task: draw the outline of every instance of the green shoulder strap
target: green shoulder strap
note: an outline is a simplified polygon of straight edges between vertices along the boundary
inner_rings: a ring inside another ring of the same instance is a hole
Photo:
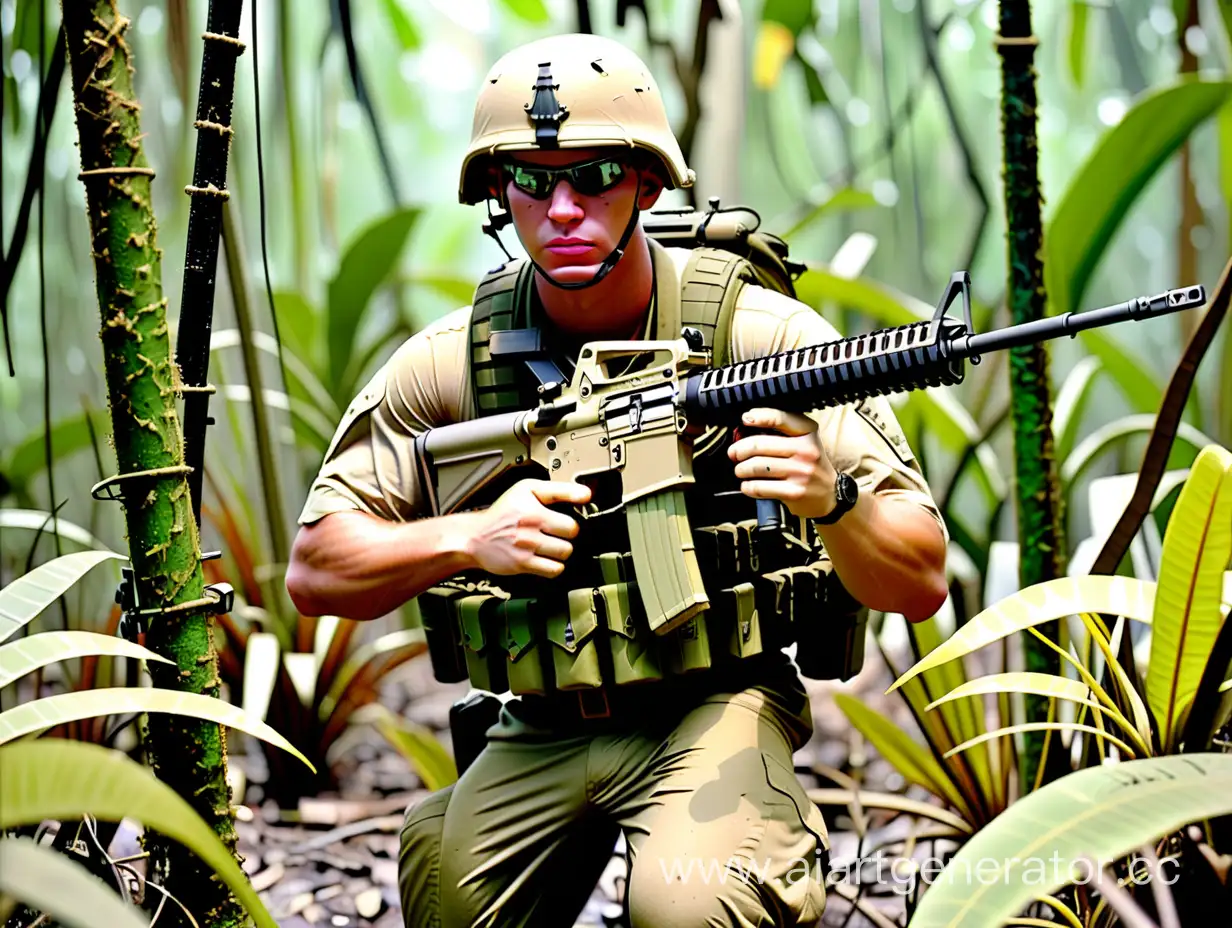
[[[474,397],[478,416],[492,415],[520,408],[519,365],[493,361],[489,349],[491,332],[518,328],[525,320],[525,297],[532,279],[532,267],[526,260],[514,260],[486,274],[476,289],[472,304],[470,328],[471,376]]]

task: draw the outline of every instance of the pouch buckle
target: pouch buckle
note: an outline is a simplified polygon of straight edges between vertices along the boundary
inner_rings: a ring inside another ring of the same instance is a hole
[[[602,719],[611,717],[611,707],[605,687],[578,689],[579,710],[582,718],[589,719]],[[593,705],[596,700],[588,698],[597,693],[600,698],[601,710],[593,712],[588,711],[588,704]]]

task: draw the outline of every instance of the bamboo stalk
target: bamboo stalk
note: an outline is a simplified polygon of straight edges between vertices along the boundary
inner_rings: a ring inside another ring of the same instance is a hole
[[[1036,72],[1032,63],[1038,40],[1033,33],[1030,0],[1000,0],[1000,31],[995,43],[1002,62],[1002,119],[1008,267],[1007,298],[1013,324],[1043,319],[1046,300],[1043,269],[1041,202],[1038,163]],[[1017,515],[1020,556],[1020,586],[1026,587],[1064,575],[1065,550],[1061,516],[1062,498],[1056,469],[1047,349],[1042,343],[1010,350],[1011,410],[1014,433]],[[1048,759],[1043,756],[1048,741],[1038,732],[1027,732],[1020,773],[1023,792],[1030,791],[1040,765],[1048,762],[1050,775],[1059,771],[1060,756],[1054,739]],[[1025,670],[1059,674],[1059,660],[1042,642],[1029,635],[1024,642]],[[1050,709],[1047,697],[1025,696],[1026,722],[1045,722]],[[1037,630],[1051,641],[1059,641],[1059,622],[1042,624]]]
[[[179,385],[170,346],[151,193],[153,174],[143,151],[139,103],[134,94],[132,56],[124,37],[130,22],[117,9],[115,0],[63,0],[62,6],[95,271],[106,381],[119,475],[129,475],[110,485],[122,501],[138,600],[145,609],[199,601],[205,596],[198,528],[192,509],[176,400]],[[237,841],[226,776],[226,733],[217,724],[170,714],[150,715],[146,743],[153,772],[177,791],[214,830],[234,855]],[[220,689],[211,615],[201,611],[154,617],[144,644],[175,665],[152,664],[150,670],[155,686],[217,697]],[[146,842],[161,884],[211,928],[244,925],[246,916],[223,882],[181,843],[147,831]],[[174,925],[185,923],[177,906],[159,916]]]

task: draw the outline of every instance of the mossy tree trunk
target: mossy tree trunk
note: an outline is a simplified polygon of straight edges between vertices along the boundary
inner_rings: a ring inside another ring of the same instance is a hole
[[[1037,40],[1033,33],[1030,0],[1001,0],[998,48],[1002,64],[1002,123],[1004,154],[1003,176],[1007,227],[1008,299],[1012,323],[1019,324],[1043,318],[1046,299],[1043,278],[1041,195],[1038,173],[1036,74],[1033,61]],[[1063,576],[1065,555],[1060,509],[1062,503],[1055,462],[1048,357],[1044,344],[1013,348],[1010,353],[1011,407],[1014,434],[1017,516],[1020,562],[1019,581],[1023,587]],[[1021,778],[1024,791],[1033,787],[1046,743],[1050,744],[1048,778],[1057,772],[1051,764],[1059,761],[1058,740],[1047,732],[1026,732]],[[1059,673],[1059,656],[1029,633],[1023,637],[1027,671]],[[1049,699],[1026,696],[1027,722],[1048,721]],[[1059,638],[1058,622],[1038,626],[1037,630],[1054,642]]]
[[[139,104],[134,95],[132,57],[124,36],[130,24],[111,0],[63,0],[62,6],[99,304],[106,380],[119,475],[147,472],[111,484],[114,495],[121,496],[139,604],[146,608],[200,602],[205,596],[198,530],[191,507],[176,400],[178,381],[171,355],[151,194],[152,173],[143,151]],[[217,725],[182,716],[151,714],[145,746],[155,773],[190,803],[234,853],[236,838],[226,774],[226,733]],[[187,610],[152,619],[145,644],[175,663],[150,665],[155,686],[217,697],[219,688],[212,615]],[[202,927],[247,925],[247,915],[212,871],[175,841],[148,834],[153,870],[166,890],[187,907]],[[188,925],[177,905],[167,903],[159,918],[159,925]]]

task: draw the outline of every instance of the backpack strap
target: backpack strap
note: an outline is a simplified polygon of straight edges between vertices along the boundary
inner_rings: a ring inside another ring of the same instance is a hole
[[[471,380],[477,415],[484,416],[510,411],[521,407],[519,364],[493,360],[489,349],[491,332],[517,328],[519,301],[531,279],[529,262],[519,259],[505,264],[485,274],[475,291],[470,324]]]
[[[485,274],[475,291],[470,324],[472,387],[478,416],[487,416],[522,408],[525,401],[522,389],[522,363],[494,360],[489,349],[491,333],[525,326],[533,266],[519,258]],[[681,325],[694,327],[702,333],[704,345],[713,349],[713,365],[725,364],[730,324],[738,296],[745,283],[758,282],[752,266],[746,258],[725,249],[701,246],[693,249],[680,275],[680,299]]]
[[[704,344],[713,350],[712,363],[716,366],[725,363],[729,329],[736,302],[744,284],[755,281],[755,276],[748,260],[728,250],[708,247],[698,247],[693,250],[680,275],[681,291],[681,325],[694,327],[702,333]]]

